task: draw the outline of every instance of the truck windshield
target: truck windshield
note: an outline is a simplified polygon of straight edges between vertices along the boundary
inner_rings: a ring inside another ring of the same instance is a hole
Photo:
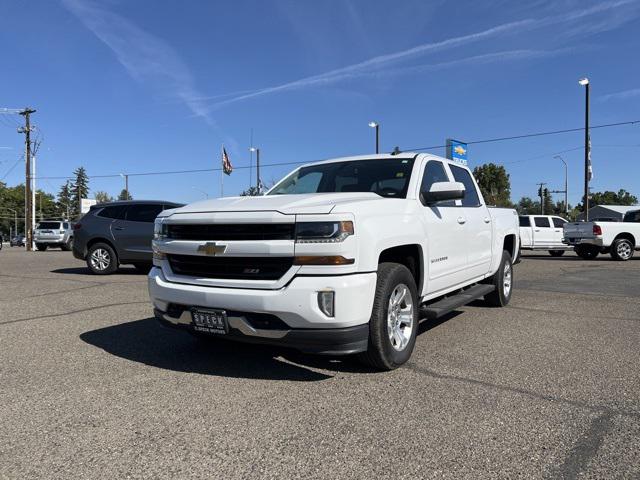
[[[353,192],[372,192],[384,197],[395,198],[406,198],[408,186],[414,161],[412,158],[364,160],[338,162],[314,165],[300,168],[277,184],[269,193],[269,195],[320,193]]]

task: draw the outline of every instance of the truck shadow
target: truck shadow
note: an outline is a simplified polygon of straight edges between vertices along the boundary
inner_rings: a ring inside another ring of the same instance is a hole
[[[305,382],[326,380],[334,377],[330,373],[373,373],[377,371],[357,362],[353,356],[335,357],[305,354],[289,349],[229,341],[216,341],[208,342],[196,339],[186,332],[164,328],[152,317],[89,331],[81,334],[80,339],[115,356],[154,367],[174,371],[224,377],[270,380],[284,380]],[[453,312],[437,320],[423,320],[420,324],[418,331],[419,336],[455,317],[462,312]],[[315,369],[322,369],[329,373],[319,372]]]
[[[167,330],[159,325],[153,317],[89,331],[80,335],[81,340],[118,357],[159,368],[181,372],[227,377],[270,380],[315,381],[324,380],[333,377],[285,360],[289,352],[263,346],[221,341],[208,343],[196,339],[186,332]]]
[[[92,274],[88,267],[72,267],[62,268],[51,270],[51,273],[62,274],[78,275],[82,275],[89,276],[93,278],[100,278],[101,276]],[[143,276],[147,274],[142,272],[141,272],[133,267],[127,266],[121,266],[114,274],[110,275],[112,277],[118,275],[134,275]]]

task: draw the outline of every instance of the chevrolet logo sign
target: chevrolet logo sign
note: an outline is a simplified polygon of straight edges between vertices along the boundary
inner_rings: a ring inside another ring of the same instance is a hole
[[[208,242],[198,246],[197,251],[206,255],[213,256],[225,253],[227,246],[225,245],[219,245],[214,242]]]

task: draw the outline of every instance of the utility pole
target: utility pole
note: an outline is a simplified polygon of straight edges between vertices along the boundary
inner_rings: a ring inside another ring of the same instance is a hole
[[[544,182],[542,182],[537,184],[539,187],[538,194],[540,198],[541,211],[541,215],[544,215],[544,196],[543,187],[547,184]]]
[[[590,165],[590,149],[589,126],[589,103],[590,83],[588,78],[579,79],[579,84],[585,87],[585,114],[584,149],[584,169],[585,167],[584,176],[584,217],[585,221],[589,221],[589,197]]]
[[[376,154],[380,153],[379,152],[379,132],[380,126],[377,122],[373,121],[368,124],[369,126],[370,127],[375,129],[375,146]]]
[[[25,242],[27,251],[33,251],[33,220],[32,211],[33,205],[31,187],[32,187],[31,162],[31,139],[30,135],[31,131],[30,116],[31,114],[36,112],[36,110],[30,108],[26,108],[19,114],[25,117],[25,127],[21,127],[18,129],[18,133],[25,133],[25,164],[26,169],[25,190],[25,234],[26,240]]]

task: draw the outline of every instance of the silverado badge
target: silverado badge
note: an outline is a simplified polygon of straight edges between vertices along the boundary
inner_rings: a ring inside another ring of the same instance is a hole
[[[227,246],[225,245],[219,245],[214,242],[208,242],[198,246],[197,251],[212,256],[225,253]]]

